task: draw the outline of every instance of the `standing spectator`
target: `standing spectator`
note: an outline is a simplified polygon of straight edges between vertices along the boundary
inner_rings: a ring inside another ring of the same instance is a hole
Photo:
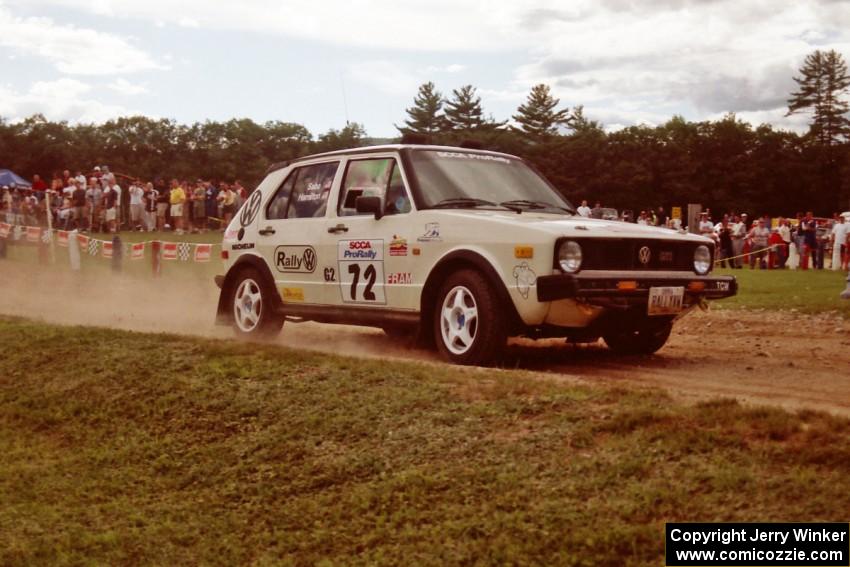
[[[84,223],[86,202],[86,191],[83,184],[77,179],[73,179],[74,189],[71,194],[72,208],[73,206],[72,218],[74,222],[74,228],[82,231],[86,228]]]
[[[175,227],[176,232],[179,236],[183,234],[183,207],[186,200],[186,196],[184,191],[177,180],[178,179],[173,179],[171,183],[171,189],[169,195],[170,211]]]
[[[810,260],[813,270],[815,267],[818,247],[817,236],[817,224],[813,217],[813,213],[810,210],[801,221],[798,230],[802,240],[801,269],[808,270]]]
[[[157,199],[157,230],[163,231],[168,223],[168,212],[170,204],[170,191],[166,188],[163,180],[159,178],[155,190],[158,194]]]
[[[236,180],[233,186],[233,190],[236,194],[236,210],[244,203],[247,198],[248,194],[247,190],[242,186],[240,181]],[[599,217],[597,218],[601,218],[601,211]]]
[[[128,187],[130,214],[130,224],[132,230],[143,230],[141,224],[144,207],[143,202],[144,191],[140,180],[136,180]]]
[[[761,270],[767,268],[765,260],[767,254],[768,241],[770,236],[770,229],[766,227],[763,219],[759,219],[749,233],[749,237],[751,241],[752,253],[750,256],[750,268],[754,269],[757,261]]]
[[[193,200],[192,204],[193,208],[193,232],[204,232],[206,225],[206,190],[202,182],[199,182],[196,186],[193,193]]]
[[[586,200],[582,200],[581,205],[577,208],[577,212],[581,217],[589,218],[591,214],[591,210]]]
[[[218,196],[218,200],[222,203],[222,213],[224,221],[224,226],[222,230],[229,225],[236,210],[235,204],[236,198],[235,192],[226,184],[223,184]]]
[[[205,198],[207,223],[207,228],[212,229],[216,226],[212,223],[220,218],[217,208],[218,204],[217,198],[218,194],[218,190],[212,182],[205,182]],[[220,221],[217,222],[220,226]]]
[[[781,239],[779,259],[779,268],[784,269],[787,265],[790,254],[791,234],[791,230],[789,221],[783,217],[780,217],[778,223],[777,231]]]
[[[656,226],[667,226],[668,222],[668,217],[663,206],[659,206],[657,210],[656,219]]]
[[[116,190],[117,186],[114,181],[110,182],[106,182],[106,188],[103,195],[103,206],[105,211],[104,216],[107,226],[108,232],[115,233],[117,224],[119,201],[119,192]]]
[[[721,222],[717,234],[719,245],[719,255],[720,267],[725,267],[734,268],[734,260],[731,260],[735,255],[733,250],[732,229],[729,225],[727,220],[724,218]]]
[[[845,269],[846,243],[848,235],[848,226],[843,216],[838,216],[836,221],[831,230],[830,237],[832,245],[832,270],[835,271],[841,269]]]
[[[148,232],[152,232],[156,228],[157,224],[158,199],[159,193],[155,190],[152,183],[148,182],[145,186],[143,192],[144,222],[144,227]]]
[[[47,189],[47,185],[41,178],[39,174],[35,174],[32,179],[32,183],[31,187],[37,199],[40,201],[44,199],[44,194]]]
[[[603,215],[602,205],[600,201],[596,201],[595,205],[591,211],[591,218],[598,219],[602,219]]]
[[[95,231],[96,226],[98,231],[103,231],[102,204],[103,191],[102,191],[99,180],[95,177],[90,177],[86,195],[89,211],[90,230]]]
[[[730,235],[732,242],[733,258],[734,256],[733,264],[734,268],[740,269],[743,264],[742,258],[744,243],[747,233],[746,223],[739,214],[733,217],[733,222]]]
[[[712,237],[713,239],[714,231],[714,226],[709,217],[708,211],[704,211],[700,213],[699,230],[699,234],[703,236]]]

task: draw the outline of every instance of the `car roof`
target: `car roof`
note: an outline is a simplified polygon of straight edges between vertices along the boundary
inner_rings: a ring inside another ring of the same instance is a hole
[[[486,150],[449,146],[433,145],[411,144],[383,144],[385,145],[366,146],[320,153],[300,157],[274,164],[265,172],[267,174],[299,162],[327,157],[339,157],[357,155],[367,155],[372,153],[376,153],[392,151],[401,151],[410,149],[448,151],[492,155],[521,160],[521,158],[513,155],[500,152]]]

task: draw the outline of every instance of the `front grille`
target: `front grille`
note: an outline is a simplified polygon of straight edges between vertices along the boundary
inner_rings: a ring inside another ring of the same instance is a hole
[[[577,239],[573,239],[581,245],[583,257],[581,269],[586,270],[669,271],[693,271],[693,262],[694,250],[700,243],[652,239]],[[557,251],[562,241],[568,239],[560,239],[556,248],[556,255],[554,267],[558,269]]]

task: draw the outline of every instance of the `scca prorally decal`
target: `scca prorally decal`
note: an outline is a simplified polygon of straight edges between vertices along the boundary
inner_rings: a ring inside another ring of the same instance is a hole
[[[339,260],[346,261],[360,261],[383,260],[383,240],[348,240],[339,242]]]
[[[241,210],[239,218],[240,224],[243,227],[250,225],[256,217],[260,209],[262,198],[262,194],[256,189],[249,199],[244,205]]]
[[[513,275],[517,283],[517,288],[524,299],[528,299],[530,288],[536,284],[536,274],[529,266],[527,262],[524,262],[519,265],[514,267],[513,271]]]
[[[318,258],[315,250],[312,246],[296,245],[287,245],[285,246],[278,246],[275,250],[275,265],[278,271],[292,273],[314,273]]]

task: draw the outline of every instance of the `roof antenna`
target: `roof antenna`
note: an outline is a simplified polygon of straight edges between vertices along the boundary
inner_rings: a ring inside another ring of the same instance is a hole
[[[349,117],[348,112],[346,91],[345,87],[344,76],[342,72],[340,72],[340,77],[344,107],[346,128],[349,126]]]

